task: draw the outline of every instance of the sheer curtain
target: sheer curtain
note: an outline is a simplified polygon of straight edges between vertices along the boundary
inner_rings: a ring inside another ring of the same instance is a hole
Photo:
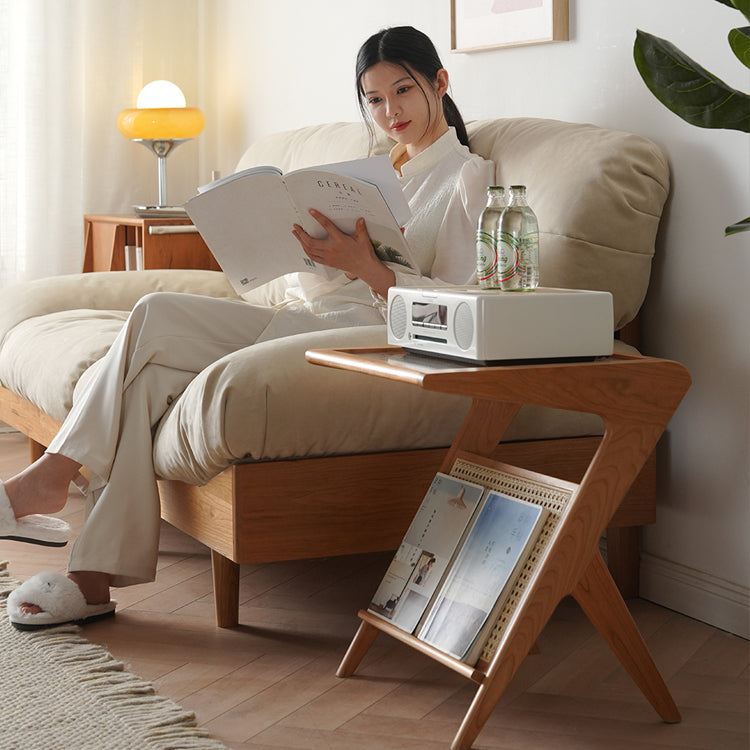
[[[83,254],[82,214],[128,212],[132,204],[156,200],[156,159],[146,149],[125,139],[116,128],[116,117],[123,108],[134,106],[139,89],[152,79],[167,78],[182,87],[190,105],[199,106],[200,65],[205,56],[206,39],[200,27],[210,9],[221,5],[199,0],[57,0],[0,0],[0,287],[23,280],[80,271]],[[168,162],[169,199],[189,197],[198,182],[198,146],[191,142],[175,152]]]

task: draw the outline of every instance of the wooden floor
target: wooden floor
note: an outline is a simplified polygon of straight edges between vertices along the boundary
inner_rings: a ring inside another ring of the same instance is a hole
[[[83,635],[101,644],[136,673],[153,682],[160,693],[195,711],[199,722],[230,747],[275,750],[447,750],[475,690],[471,683],[380,634],[355,677],[343,681],[334,672],[357,626],[356,610],[367,604],[391,557],[385,554],[242,567],[240,627],[228,631],[214,627],[210,562],[207,550],[167,525],[163,531],[157,582],[114,591],[119,604],[117,617],[85,628]],[[750,645],[744,640],[642,600],[630,601],[632,612],[681,711],[683,723],[669,726],[661,722],[572,600],[564,600],[539,640],[540,653],[528,657],[473,747],[512,750],[662,750],[666,749],[749,750],[749,721]],[[9,560],[11,573],[20,580],[44,568],[64,570],[68,551],[0,541],[0,559]],[[20,435],[0,433],[0,477],[7,478],[26,464],[27,448]],[[63,514],[77,530],[83,520],[83,500],[75,489]]]

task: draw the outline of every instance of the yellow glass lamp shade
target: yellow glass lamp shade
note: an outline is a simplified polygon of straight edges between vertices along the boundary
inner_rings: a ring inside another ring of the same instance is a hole
[[[121,133],[130,139],[192,139],[201,133],[205,124],[205,119],[201,110],[193,107],[159,107],[161,108],[126,109],[120,113],[117,123]]]
[[[174,148],[187,140],[195,137],[201,133],[205,124],[205,118],[200,109],[186,106],[185,97],[176,85],[167,81],[160,80],[149,83],[139,94],[136,108],[126,109],[119,114],[117,122],[119,131],[128,138],[141,143],[152,151],[158,157],[159,197],[158,206],[149,208],[173,210],[166,205],[166,172],[165,159]],[[144,210],[150,207],[135,207]]]

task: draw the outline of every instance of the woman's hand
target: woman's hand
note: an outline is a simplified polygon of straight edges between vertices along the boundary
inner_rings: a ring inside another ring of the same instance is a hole
[[[379,260],[375,253],[366,226],[365,220],[361,218],[357,221],[355,235],[349,235],[341,231],[323,214],[311,209],[310,214],[323,228],[327,233],[327,237],[320,239],[313,238],[298,225],[294,225],[293,232],[306,254],[315,262],[341,270],[351,279],[360,278],[368,284],[372,289],[383,297],[387,297],[388,288],[395,284],[395,274]]]

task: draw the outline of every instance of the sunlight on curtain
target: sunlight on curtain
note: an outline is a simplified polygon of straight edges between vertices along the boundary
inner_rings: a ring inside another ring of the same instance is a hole
[[[107,0],[0,0],[0,287],[17,281],[80,271],[83,257],[83,213],[129,213],[131,204],[154,201],[156,189],[156,161],[144,148],[125,140],[116,128],[116,117],[121,110],[134,104],[139,89],[149,81],[159,77],[176,81],[196,107],[199,58],[197,20],[202,0]],[[170,192],[182,181],[193,187],[198,183],[196,151],[189,153],[190,143],[182,147],[188,155],[177,168],[170,164]]]

